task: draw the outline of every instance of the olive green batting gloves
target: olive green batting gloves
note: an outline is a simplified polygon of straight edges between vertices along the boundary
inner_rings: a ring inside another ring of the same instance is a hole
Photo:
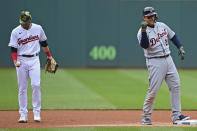
[[[144,21],[141,23],[141,32],[146,32],[146,30],[148,23]]]
[[[183,47],[182,45],[179,49],[179,55],[181,55],[181,60],[185,60],[184,59],[185,52]]]

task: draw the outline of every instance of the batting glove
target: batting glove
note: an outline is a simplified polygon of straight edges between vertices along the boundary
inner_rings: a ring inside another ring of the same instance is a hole
[[[141,29],[142,27],[141,32],[146,32],[146,30],[148,23],[144,21],[141,23]]]
[[[181,60],[185,60],[184,59],[185,52],[183,47],[182,45],[179,49],[179,55],[181,55]]]

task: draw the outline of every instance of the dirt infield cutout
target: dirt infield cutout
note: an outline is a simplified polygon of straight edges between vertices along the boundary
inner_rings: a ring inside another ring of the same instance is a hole
[[[28,117],[28,123],[18,123],[18,120],[19,116],[18,111],[0,111],[0,128],[48,128],[69,127],[98,127],[102,126],[106,127],[127,126],[125,127],[134,126],[145,126],[140,124],[142,111],[138,110],[42,110],[41,115],[42,119],[40,123],[37,123],[33,121],[33,112],[29,110]],[[173,125],[171,121],[171,111],[162,110],[162,111],[158,110],[154,110],[153,113],[152,117],[153,125],[150,126],[192,126],[190,125]],[[185,115],[189,115],[191,119],[197,119],[197,111],[183,111],[182,113]],[[197,126],[197,125],[191,125],[193,126]]]

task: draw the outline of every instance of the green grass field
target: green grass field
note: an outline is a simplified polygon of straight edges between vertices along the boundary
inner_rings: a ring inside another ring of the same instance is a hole
[[[139,109],[141,110],[148,87],[148,73],[146,69],[59,69],[55,75],[46,73],[42,70],[41,80],[42,100],[42,109]],[[16,72],[14,68],[9,69],[0,69],[0,77],[1,81],[0,92],[0,110],[18,110],[18,89],[17,85]],[[179,73],[181,81],[181,92],[182,110],[197,110],[197,106],[196,102],[197,98],[196,92],[197,92],[196,84],[197,76],[197,70],[179,70]],[[169,90],[164,82],[158,93],[155,105],[155,109],[171,109],[170,102]],[[29,85],[28,92],[28,108],[32,110],[31,101],[31,88]],[[158,130],[157,128],[153,128],[131,127],[131,130]],[[114,131],[119,129],[117,128],[88,128],[86,130],[112,130]],[[130,127],[120,128],[127,131]],[[68,128],[71,130],[80,130],[80,128],[74,128],[76,129]],[[175,127],[172,131],[180,129]],[[181,128],[181,130],[187,130],[187,128]],[[160,131],[163,128],[158,127]],[[169,130],[166,126],[166,130],[170,131]],[[51,130],[49,129],[41,129],[44,130]],[[191,127],[189,130],[193,130]]]

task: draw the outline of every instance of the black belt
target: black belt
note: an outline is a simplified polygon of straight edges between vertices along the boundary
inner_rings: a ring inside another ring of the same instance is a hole
[[[33,55],[18,55],[20,56],[27,57],[31,57],[38,56],[40,54],[38,53],[37,53]]]
[[[148,59],[157,58],[165,58],[169,56],[169,54],[167,55],[161,56],[157,56],[148,58]]]

